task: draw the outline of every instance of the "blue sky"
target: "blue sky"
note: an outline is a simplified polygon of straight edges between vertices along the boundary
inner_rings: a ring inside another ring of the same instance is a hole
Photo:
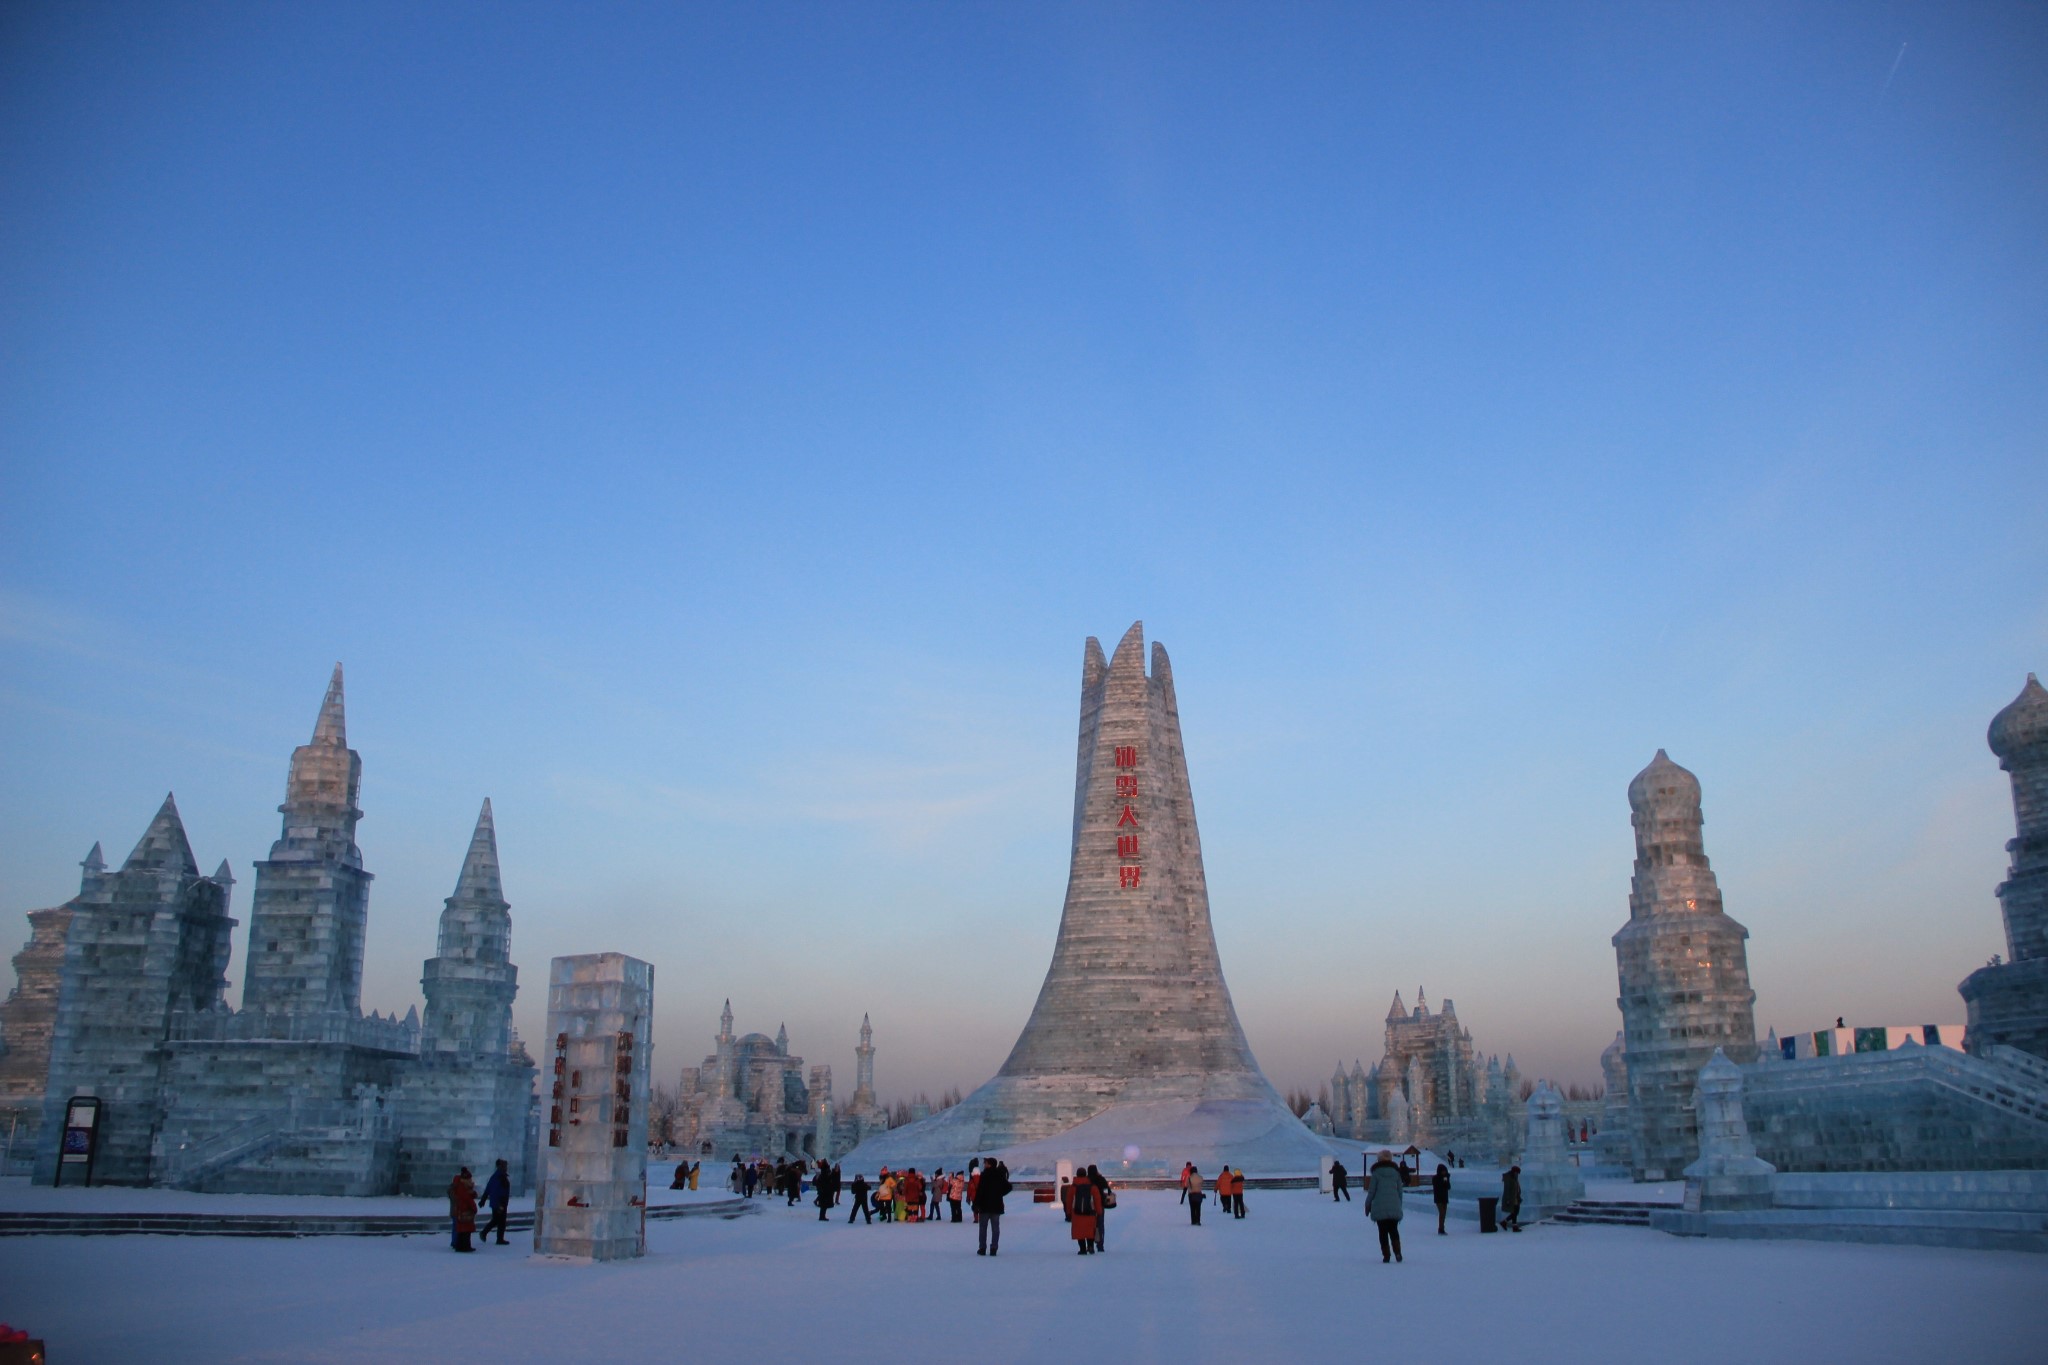
[[[1961,1020],[1954,983],[2004,945],[1995,900],[2012,810],[1983,726],[2048,659],[2048,81],[2048,11],[2037,5],[562,6],[14,4],[0,16],[0,833],[0,913],[61,902],[95,838],[119,857],[175,789],[201,860],[247,870],[274,837],[286,761],[343,659],[374,883],[365,1006],[406,1008],[482,797],[494,798],[531,1036],[550,954],[626,950],[656,963],[663,1073],[707,1051],[720,1003],[849,1080],[860,1013],[874,1014],[885,1092],[977,1085],[1000,1063],[1036,996],[1063,895],[1081,642],[1142,620],[1173,654],[1222,957],[1255,1052],[1283,1087],[1376,1054],[1390,993],[1454,997],[1478,1044],[1561,1080],[1590,1080],[1618,1021],[1610,934],[1626,919],[1629,779],[1661,745],[1704,781],[1709,851],[1749,943],[1760,1027]]]

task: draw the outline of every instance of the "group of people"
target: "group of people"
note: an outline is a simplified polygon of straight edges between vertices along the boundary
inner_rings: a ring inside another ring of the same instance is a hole
[[[495,1230],[497,1245],[506,1245],[507,1215],[511,1192],[507,1159],[498,1159],[493,1173],[479,1196],[471,1170],[463,1166],[452,1181],[448,1191],[452,1228],[451,1245],[456,1252],[468,1253],[475,1249],[471,1242],[480,1203],[490,1210],[490,1217],[483,1230],[482,1243],[488,1245]]]
[[[1221,1211],[1239,1220],[1245,1217],[1244,1189],[1246,1177],[1241,1169],[1234,1171],[1225,1164],[1219,1171],[1213,1184]],[[1181,1202],[1189,1208],[1191,1225],[1200,1227],[1202,1208],[1207,1192],[1205,1181],[1195,1164],[1185,1163],[1179,1178]]]

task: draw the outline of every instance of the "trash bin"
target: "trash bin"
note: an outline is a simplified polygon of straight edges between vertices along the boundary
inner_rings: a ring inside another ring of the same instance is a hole
[[[1493,1233],[1498,1231],[1497,1216],[1498,1196],[1483,1196],[1478,1199],[1480,1233]]]

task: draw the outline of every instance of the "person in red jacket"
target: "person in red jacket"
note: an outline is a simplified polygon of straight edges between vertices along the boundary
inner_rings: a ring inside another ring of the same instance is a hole
[[[1092,1254],[1098,1232],[1101,1191],[1083,1172],[1066,1186],[1070,1212],[1070,1235],[1078,1244],[1078,1255]]]
[[[448,1193],[453,1227],[452,1246],[458,1252],[472,1252],[471,1237],[474,1231],[478,1203],[472,1174],[468,1167],[463,1167],[451,1183]]]

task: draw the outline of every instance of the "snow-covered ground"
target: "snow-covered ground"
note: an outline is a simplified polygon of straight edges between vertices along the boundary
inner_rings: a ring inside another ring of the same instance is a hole
[[[650,1224],[646,1259],[607,1266],[533,1259],[520,1245],[457,1256],[442,1237],[257,1240],[152,1237],[0,1238],[0,1319],[34,1329],[58,1362],[556,1362],[980,1362],[1357,1360],[1567,1362],[1971,1362],[2041,1361],[2048,1331],[2048,1260],[2028,1254],[1820,1243],[1685,1240],[1635,1228],[1550,1227],[1482,1237],[1467,1223],[1438,1238],[1426,1210],[1410,1204],[1406,1264],[1383,1267],[1361,1209],[1303,1192],[1255,1193],[1242,1223],[1210,1215],[1194,1230],[1171,1193],[1132,1192],[1110,1216],[1107,1256],[1077,1257],[1056,1211],[1014,1199],[1000,1259],[975,1257],[972,1225],[819,1225],[815,1210],[765,1200],[759,1216]]]

